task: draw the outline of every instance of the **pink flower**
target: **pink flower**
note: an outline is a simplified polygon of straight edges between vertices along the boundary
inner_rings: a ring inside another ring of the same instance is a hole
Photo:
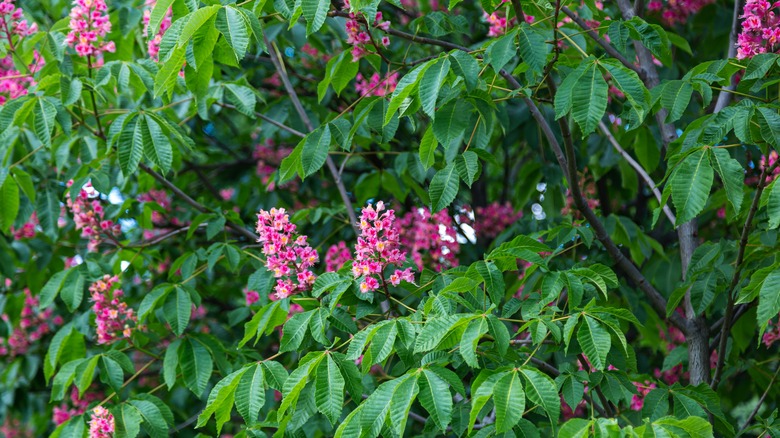
[[[96,406],[92,412],[92,417],[89,422],[89,438],[111,438],[113,435],[115,424],[113,415],[108,410],[101,406]]]
[[[352,46],[351,53],[353,58],[353,62],[357,61],[369,52],[366,47],[374,44],[367,26],[365,32],[363,28],[365,21],[360,13],[350,12],[349,17],[345,24],[345,30],[347,34],[347,43]],[[377,12],[372,23],[373,27],[386,31],[390,28],[390,22],[383,20],[383,16],[381,12]],[[386,47],[390,44],[389,37],[385,36],[381,40],[381,44]],[[350,5],[348,1],[343,5],[346,10],[350,10]]]
[[[634,382],[635,387],[636,386],[638,393],[633,395],[630,405],[630,409],[636,411],[641,411],[643,407],[645,398],[649,392],[653,389],[657,387],[656,384],[648,380],[643,382],[645,383]]]
[[[460,250],[460,245],[457,239],[457,230],[453,220],[445,209],[432,215],[426,206],[412,211],[403,216],[398,222],[401,229],[401,245],[409,249],[412,257],[419,270],[423,269],[424,263],[431,266],[438,271],[459,265],[457,257]]]
[[[484,207],[477,207],[475,211],[475,231],[478,236],[490,239],[494,238],[522,217],[522,211],[515,211],[514,207],[508,202],[501,204],[496,201]]]
[[[86,249],[90,252],[95,252],[105,236],[118,236],[121,231],[120,226],[112,221],[104,219],[104,211],[99,199],[99,193],[92,186],[89,182],[82,187],[75,201],[71,200],[70,193],[66,193],[66,204],[73,215],[73,219],[77,230],[82,230],[82,237],[88,238],[89,242]],[[68,188],[73,184],[72,180],[67,183]]]
[[[297,236],[297,226],[290,222],[285,209],[272,208],[269,212],[262,209],[258,215],[257,232],[259,236],[258,242],[263,244],[263,253],[266,257],[266,266],[274,275],[277,279],[275,290],[277,298],[282,299],[301,291],[310,289],[317,277],[309,270],[319,259],[317,251],[310,247],[307,242],[307,235]]]
[[[392,94],[396,87],[398,82],[398,72],[394,72],[381,79],[378,73],[374,73],[368,81],[359,73],[357,74],[355,88],[358,93],[362,96],[384,96]]]
[[[326,265],[326,272],[335,272],[342,268],[347,261],[351,260],[351,254],[344,241],[341,241],[337,244],[331,245],[326,253],[325,259]]]
[[[82,57],[91,56],[100,56],[104,51],[111,52],[115,51],[115,44],[111,42],[104,42],[98,41],[111,31],[111,25],[105,0],[74,0],[70,15],[70,30],[65,39],[66,44],[74,48],[77,54]]]
[[[137,318],[132,308],[122,301],[123,291],[115,288],[119,283],[119,277],[106,275],[92,284],[89,289],[93,303],[93,310],[96,316],[95,321],[97,328],[97,344],[109,344],[121,338],[129,338],[136,323]]]
[[[247,306],[250,306],[259,301],[259,295],[257,291],[249,290],[244,288],[244,292]]]
[[[170,6],[168,9],[162,20],[158,29],[153,29],[153,32],[150,32],[149,25],[152,11],[157,2],[156,0],[146,0],[143,18],[144,30],[143,35],[149,39],[147,43],[147,52],[150,58],[157,62],[158,60],[160,45],[163,36],[172,23],[172,9]]]
[[[400,235],[395,225],[395,215],[394,210],[386,210],[383,202],[379,201],[375,208],[371,205],[363,208],[359,225],[361,232],[355,248],[355,261],[352,267],[354,278],[364,277],[360,287],[361,292],[365,293],[379,289],[379,279],[385,282],[384,271],[389,265],[401,266],[406,258],[406,253],[400,250]],[[414,280],[411,270],[396,270],[393,278],[395,286],[402,280],[410,282]]]
[[[52,319],[52,309],[37,310],[39,303],[38,297],[32,296],[30,290],[26,288],[23,290],[24,298],[23,305],[19,314],[18,323],[16,327],[9,326],[11,330],[7,339],[0,336],[0,356],[7,356],[11,358],[25,354],[33,344],[51,331],[51,325],[59,325],[56,321]],[[11,319],[8,314],[2,314],[2,319],[8,323]]]
[[[780,52],[780,14],[778,14],[780,7],[780,2],[770,3],[766,0],[748,0],[744,6],[742,28],[737,40],[737,59],[750,58],[761,53],[775,53]]]

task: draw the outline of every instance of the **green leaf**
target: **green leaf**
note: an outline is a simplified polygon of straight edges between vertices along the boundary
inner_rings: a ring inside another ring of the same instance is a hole
[[[79,392],[79,397],[82,397],[85,392],[93,382],[95,370],[101,357],[98,355],[85,360],[76,368],[74,376],[75,376],[75,382]]]
[[[571,93],[572,115],[574,120],[579,126],[582,133],[582,139],[586,138],[590,133],[594,132],[599,122],[605,114],[607,103],[608,86],[595,62],[591,62],[577,82]]]
[[[435,213],[448,207],[454,200],[457,195],[459,188],[459,178],[456,172],[455,165],[451,163],[436,173],[430,183],[429,190],[432,211]]]
[[[146,157],[166,173],[170,170],[173,158],[173,153],[169,137],[164,134],[162,129],[156,121],[148,116],[144,116],[146,124],[145,128],[148,132],[144,136],[144,150]]]
[[[264,376],[263,367],[257,364],[253,364],[242,376],[235,393],[235,400],[236,408],[247,424],[251,424],[257,421],[260,410],[265,403],[265,397]]]
[[[487,318],[489,326],[489,331],[494,339],[494,344],[501,355],[505,355],[510,344],[510,334],[504,323],[499,320],[496,316],[491,314]]]
[[[478,155],[472,151],[466,151],[456,158],[455,165],[459,175],[467,185],[471,188],[472,184],[477,178],[480,172],[480,165]]]
[[[43,98],[38,98],[33,109],[35,132],[39,140],[48,146],[51,146],[51,134],[54,128],[55,120],[57,113],[56,107],[49,101]]]
[[[477,345],[482,336],[488,331],[488,325],[486,317],[479,317],[469,322],[469,323],[461,338],[459,351],[465,362],[472,368],[479,368],[479,363],[477,358],[476,349]]]
[[[136,171],[143,155],[144,147],[144,134],[146,131],[146,118],[134,115],[125,120],[125,125],[120,135],[117,151],[117,155],[120,167],[125,177],[128,177]]]
[[[148,26],[149,31],[147,36],[150,40],[155,37],[160,29],[161,24],[172,4],[174,0],[160,0],[155,3],[150,15]]]
[[[189,293],[180,287],[176,287],[174,292],[168,294],[163,307],[163,312],[166,319],[174,333],[178,336],[182,334],[188,325],[191,317],[192,303]]]
[[[728,201],[731,205],[735,215],[740,211],[744,194],[742,189],[744,184],[744,170],[738,161],[732,158],[727,150],[722,148],[711,148],[712,153],[711,157],[713,166],[720,176],[725,188]]]
[[[548,49],[548,45],[544,36],[537,32],[527,23],[523,22],[519,27],[518,37],[519,45],[519,53],[523,61],[531,67],[531,71],[538,73],[542,73],[546,63],[546,58]]]
[[[642,412],[643,417],[649,418],[650,421],[654,421],[661,417],[666,416],[669,410],[668,390],[657,388],[650,391],[645,397]]]
[[[577,332],[577,338],[583,351],[588,357],[594,369],[599,370],[605,370],[607,366],[607,354],[609,353],[611,342],[610,336],[606,329],[595,319],[586,315],[582,319],[582,323]]]
[[[36,204],[36,212],[41,226],[45,233],[52,237],[56,237],[58,230],[58,220],[60,213],[60,204],[57,195],[51,190],[44,190],[38,194]]]
[[[179,358],[181,370],[185,384],[197,397],[200,397],[205,389],[213,370],[213,361],[210,354],[203,344],[193,339],[189,338],[180,345],[180,358]]]
[[[445,149],[450,149],[458,146],[454,143],[461,139],[469,121],[472,108],[468,104],[461,100],[454,100],[444,105],[437,111],[435,120],[432,125],[433,132],[437,140],[443,145]]]
[[[778,179],[776,179],[768,190],[767,203],[767,213],[769,220],[768,225],[769,229],[774,229],[780,226],[780,183],[778,183]]]
[[[383,125],[388,125],[397,111],[412,94],[416,90],[420,80],[427,69],[437,61],[434,59],[418,66],[404,76],[399,80],[393,93],[384,118]]]
[[[331,135],[329,125],[326,124],[307,135],[303,142],[301,153],[301,165],[302,171],[301,178],[305,178],[311,175],[320,169],[326,162],[331,141]]]
[[[16,181],[12,178],[6,178],[0,187],[0,230],[5,234],[9,234],[18,213],[20,204],[19,189]]]
[[[185,61],[185,47],[177,47],[172,51],[168,60],[166,60],[155,76],[154,85],[154,97],[160,97],[166,94],[170,97],[177,80],[180,71]]]
[[[633,120],[629,121],[633,127],[639,127],[649,111],[650,94],[637,74],[637,73],[623,66],[619,61],[612,59],[608,59],[600,61],[600,66],[604,68],[609,74],[611,83],[621,91],[625,95],[626,100],[634,114]]]
[[[345,381],[336,363],[329,353],[325,359],[320,362],[317,368],[317,374],[315,382],[315,399],[317,408],[329,421],[331,425],[335,425],[341,415],[344,396]]]
[[[415,353],[426,352],[436,348],[453,327],[454,325],[459,323],[463,319],[458,315],[449,315],[445,316],[431,318],[426,322],[416,340],[414,350]]]
[[[83,277],[80,269],[70,269],[64,279],[60,295],[68,310],[72,313],[79,307],[82,301],[83,297],[85,279]]]
[[[39,295],[39,307],[43,309],[51,305],[62,287],[63,282],[67,274],[71,268],[66,270],[57,272],[52,275],[42,289]]]
[[[776,149],[780,149],[780,115],[777,114],[776,110],[765,107],[758,107],[757,120],[759,124],[762,138]]]
[[[449,389],[449,385],[440,377],[432,371],[426,369],[418,375],[418,384],[420,388],[419,395],[419,399],[422,405],[430,415],[430,417],[441,431],[445,431],[451,420],[452,414],[452,396]]]
[[[216,4],[197,9],[181,19],[185,23],[178,38],[177,43],[178,47],[183,47],[188,44],[198,30],[202,27],[217,13],[223,9],[220,5]],[[176,22],[174,24],[169,31],[174,27]]]
[[[254,119],[255,117],[256,97],[253,91],[249,87],[232,84],[225,84],[226,98],[234,105],[238,111],[247,116]]]
[[[297,349],[301,344],[308,329],[309,324],[314,314],[315,310],[295,314],[284,324],[283,333],[280,345],[280,352],[292,351]]]
[[[680,118],[689,104],[693,91],[691,84],[685,81],[676,80],[664,83],[661,98],[661,105],[669,111],[669,113],[666,119],[666,123],[672,123]]]
[[[410,411],[413,403],[419,391],[419,386],[416,379],[412,378],[405,378],[400,384],[395,387],[391,401],[389,411],[390,428],[394,431],[396,437],[403,437]]]
[[[670,177],[669,181],[672,197],[677,213],[677,225],[684,223],[696,217],[703,209],[707,201],[713,180],[713,171],[705,150],[701,150],[691,154],[680,163]]]
[[[420,160],[425,170],[429,169],[435,162],[435,153],[438,146],[438,142],[434,135],[432,126],[429,125],[422,137],[420,141],[419,152]]]
[[[218,382],[211,391],[205,408],[198,417],[197,424],[198,428],[205,426],[212,415],[215,415],[217,426],[217,434],[219,434],[224,423],[229,420],[237,387],[242,377],[248,370],[248,368],[242,368],[230,374]]]
[[[302,0],[301,4],[303,15],[307,21],[306,32],[307,37],[313,33],[317,32],[321,28],[325,21],[330,4],[326,2],[318,0]]]
[[[555,96],[554,102],[555,116],[556,120],[564,116],[572,110],[573,100],[572,102],[572,97],[575,87],[588,69],[592,68],[593,62],[581,62],[577,68],[566,76],[559,87]]]
[[[557,425],[560,414],[560,400],[555,382],[548,376],[533,368],[524,368],[520,371],[526,379],[525,391],[528,399],[541,407],[549,417],[553,427]]]
[[[164,381],[169,390],[172,389],[176,382],[176,376],[179,363],[179,348],[182,342],[179,338],[170,344],[166,349],[163,364],[163,375]]]
[[[165,438],[168,434],[169,428],[168,421],[172,421],[172,416],[169,409],[156,398],[145,394],[139,394],[129,401],[140,413],[143,418],[143,426],[145,431],[153,438]]]
[[[423,111],[432,119],[436,118],[435,108],[439,93],[446,78],[449,72],[450,66],[450,62],[448,58],[440,58],[425,71],[419,83],[418,91]]]
[[[569,420],[561,426],[558,432],[558,438],[584,438],[589,436],[589,431],[591,428],[592,422],[584,419],[575,418]]]
[[[500,433],[506,432],[512,429],[519,421],[523,414],[525,407],[525,395],[519,378],[517,372],[510,372],[505,375],[496,382],[493,388],[493,397],[495,405],[496,417],[496,431]]]
[[[477,85],[479,76],[479,65],[474,56],[459,50],[450,51],[451,66],[454,73],[464,79],[465,84],[468,91],[475,89]]]
[[[518,32],[516,31],[511,31],[492,42],[487,48],[485,52],[485,60],[492,66],[496,73],[497,73],[516,55],[515,38]]]
[[[124,375],[122,367],[116,360],[109,356],[105,355],[101,357],[101,364],[100,362],[103,377],[102,380],[107,383],[116,391],[120,390],[124,381]]]
[[[140,432],[140,425],[143,420],[140,413],[136,407],[128,403],[123,403],[114,409],[113,413],[115,421],[115,438],[135,438]]]
[[[778,59],[778,55],[774,53],[761,53],[752,57],[749,61],[742,80],[754,80],[763,78],[776,61]]]
[[[766,328],[769,320],[777,316],[780,311],[780,269],[777,269],[768,274],[762,285],[759,293],[759,297],[757,315],[757,321],[760,332],[759,339],[761,339]]]
[[[63,75],[60,79],[61,100],[63,105],[69,106],[75,103],[81,96],[82,87],[82,83],[77,77],[70,78]]]

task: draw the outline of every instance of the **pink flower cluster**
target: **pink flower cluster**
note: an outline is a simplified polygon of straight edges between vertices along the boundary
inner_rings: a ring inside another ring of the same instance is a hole
[[[780,52],[780,14],[780,0],[772,4],[767,0],[748,0],[744,6],[742,28],[741,32],[738,36],[738,42],[737,59],[750,58],[761,53],[767,53]]]
[[[277,298],[283,299],[300,291],[309,289],[317,278],[310,269],[319,260],[317,251],[308,245],[306,235],[296,236],[297,228],[295,224],[291,223],[285,209],[273,208],[269,211],[261,210],[258,215],[257,232],[259,236],[258,242],[263,244],[262,252],[267,257],[266,266],[274,275],[277,280],[275,291]]]
[[[92,417],[89,422],[89,438],[112,438],[114,433],[115,423],[113,415],[105,408],[101,406],[97,406],[92,411]]]
[[[263,143],[258,143],[253,152],[253,157],[257,162],[257,174],[260,178],[262,183],[266,186],[267,191],[273,191],[277,188],[275,182],[271,179],[284,158],[285,158],[291,153],[292,149],[287,147],[277,146],[273,139],[268,139]],[[297,181],[293,180],[283,185],[293,191],[297,189]]]
[[[144,10],[143,19],[144,28],[143,35],[148,38],[151,36],[147,43],[147,52],[152,60],[158,61],[160,45],[163,36],[172,23],[172,8],[169,7],[161,22],[159,29],[153,29],[153,36],[150,35],[149,24],[152,11],[158,0],[146,0],[145,3],[146,9]]]
[[[33,213],[28,221],[22,225],[22,227],[18,229],[11,227],[11,232],[15,240],[30,239],[34,237],[36,233],[36,228],[38,224],[37,215],[34,211]]]
[[[246,289],[244,289],[243,292],[244,294],[247,307],[251,306],[258,301],[259,301],[259,294],[257,291]]]
[[[589,208],[593,210],[597,209],[600,205],[595,184],[591,181],[582,183],[584,187],[582,187],[581,192]],[[566,194],[566,204],[561,210],[561,214],[565,216],[571,214],[576,218],[580,218],[581,214],[576,206],[570,189],[567,189]]]
[[[630,409],[636,411],[641,411],[643,407],[646,395],[658,386],[656,384],[648,380],[647,380],[642,383],[634,382],[635,387],[637,388],[638,394],[634,394],[630,403]]]
[[[406,253],[400,250],[400,235],[395,225],[395,215],[394,210],[385,210],[384,202],[378,201],[375,208],[371,205],[363,208],[359,225],[361,233],[357,240],[355,251],[355,261],[352,267],[354,278],[364,277],[360,287],[361,292],[365,293],[376,290],[380,287],[379,279],[385,284],[384,270],[390,265],[401,266],[406,258]],[[401,281],[414,282],[414,278],[411,268],[403,270],[397,269],[389,278],[389,283],[397,286]]]
[[[70,30],[65,39],[67,45],[72,46],[78,55],[83,57],[90,56],[97,56],[104,52],[114,52],[116,49],[114,41],[99,41],[111,31],[111,25],[105,0],[75,0],[70,13]]]
[[[15,7],[14,0],[2,0],[0,3],[0,38],[7,39],[13,48],[12,39],[12,35],[17,35],[22,37],[31,35],[33,33],[37,32],[38,28],[36,23],[30,24],[23,17],[23,9]]]
[[[123,293],[122,289],[115,289],[120,280],[117,276],[106,275],[92,284],[89,289],[93,303],[93,308],[96,318],[97,344],[109,344],[123,337],[128,339],[132,333],[132,326],[137,322],[137,318],[132,308],[128,307],[126,303],[122,301]]]
[[[367,46],[374,43],[371,35],[368,29],[363,30],[361,22],[361,16],[353,12],[349,12],[349,18],[344,26],[347,34],[347,43],[353,46],[351,50],[353,61],[357,61],[370,52],[366,47]],[[372,26],[382,30],[387,31],[390,26],[390,21],[383,21],[383,16],[381,12],[377,12]],[[381,43],[385,48],[391,43],[388,36],[381,37]],[[345,0],[344,5],[345,9],[349,10],[351,6],[349,0]]]
[[[24,303],[20,313],[18,326],[14,327],[7,339],[0,337],[0,357],[7,356],[11,358],[25,354],[33,343],[39,340],[45,335],[51,331],[50,323],[56,326],[62,324],[62,318],[59,316],[52,318],[52,309],[50,308],[39,311],[36,310],[39,304],[39,298],[32,295],[29,289],[24,288]],[[11,319],[8,314],[1,314],[0,318],[7,322]]]
[[[401,235],[400,242],[402,246],[409,249],[412,258],[419,270],[423,269],[424,262],[438,271],[450,268],[458,265],[457,255],[460,251],[460,245],[457,239],[457,230],[454,222],[445,209],[432,215],[426,206],[407,213],[399,220],[398,224],[401,229]]]
[[[337,244],[331,245],[327,251],[325,256],[326,268],[326,272],[335,272],[342,268],[352,257],[349,249],[344,241],[341,241]]]
[[[357,74],[355,88],[360,96],[378,96],[380,97],[390,95],[396,88],[398,81],[398,72],[393,72],[383,78],[382,79],[378,73],[374,73],[369,80],[365,79],[360,73]]]
[[[74,417],[83,414],[87,409],[90,404],[101,399],[103,397],[102,393],[89,391],[84,394],[82,399],[79,396],[79,392],[76,386],[73,386],[71,390],[70,403],[64,402],[58,407],[53,407],[53,421],[56,426],[64,423]]]
[[[759,168],[762,172],[766,168],[770,169],[777,164],[779,158],[777,150],[771,150],[768,157],[762,155],[759,161]],[[765,186],[772,182],[776,178],[780,175],[780,166],[776,166],[766,177]]]
[[[660,13],[663,22],[670,26],[677,24],[685,24],[690,16],[697,13],[703,8],[709,4],[714,3],[714,0],[667,0],[665,3],[660,0],[651,0],[647,6],[648,10],[653,12]]]
[[[502,204],[498,202],[494,202],[484,207],[477,207],[475,210],[475,231],[478,236],[490,239],[494,238],[522,217],[522,211],[515,211],[514,207],[508,202]]]
[[[102,234],[117,236],[121,231],[119,224],[115,224],[113,221],[104,219],[105,212],[99,200],[99,193],[92,186],[89,181],[82,188],[74,202],[70,197],[70,193],[66,193],[66,204],[73,215],[73,219],[77,229],[82,231],[81,237],[90,239],[86,249],[90,252],[95,252],[100,244],[103,240]],[[67,184],[67,187],[71,187],[74,181],[70,180]]]
[[[763,336],[762,341],[767,348],[771,347],[774,342],[780,340],[780,318],[778,318],[778,321],[774,322],[770,321],[766,330]]]
[[[40,69],[45,62],[36,50],[34,53],[34,61],[29,67],[30,73],[21,73],[15,66],[12,53],[0,59],[0,105],[24,95],[28,94],[28,89],[36,84],[32,74]]]
[[[26,423],[22,423],[19,419],[6,415],[4,422],[0,426],[0,436],[6,438],[32,438],[36,436],[31,429]]]

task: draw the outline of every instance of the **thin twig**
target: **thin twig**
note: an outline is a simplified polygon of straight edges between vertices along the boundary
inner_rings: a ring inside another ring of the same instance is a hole
[[[780,367],[778,367],[773,376],[759,400],[755,408],[748,417],[743,425],[737,434],[738,437],[745,431],[757,414],[761,407],[778,375],[778,372],[780,372]]]
[[[289,78],[285,69],[280,60],[277,47],[266,39],[266,44],[269,49],[270,58],[273,63],[296,110],[304,123],[310,132],[314,131],[314,127],[299,99],[295,90],[290,82]],[[356,236],[361,235],[357,225],[357,219],[355,211],[346,189],[336,166],[331,156],[329,154],[326,159],[326,164],[332,176],[347,210],[347,213]]]
[[[599,121],[599,126],[602,131],[610,143],[618,152],[631,166],[644,181],[651,190],[662,207],[665,214],[674,228],[676,225],[676,217],[668,206],[669,205],[663,204],[662,195],[657,185],[650,176],[636,160],[622,148],[603,121]]]

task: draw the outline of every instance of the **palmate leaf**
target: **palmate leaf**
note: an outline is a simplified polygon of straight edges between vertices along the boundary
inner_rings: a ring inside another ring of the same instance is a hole
[[[697,216],[705,206],[713,180],[713,170],[705,150],[700,150],[689,155],[679,164],[670,177],[669,182],[671,189],[672,200],[677,211],[677,225],[687,222]]]
[[[687,108],[692,96],[693,88],[689,82],[680,80],[674,80],[661,85],[661,105],[668,110],[668,115],[666,119],[666,123],[671,123],[679,119]]]
[[[500,433],[511,430],[518,422],[522,416],[525,408],[525,394],[516,370],[505,375],[496,382],[493,388],[493,397],[495,405],[496,415],[496,431]]]
[[[54,128],[55,122],[55,118],[57,114],[57,110],[55,106],[45,98],[39,98],[35,100],[35,105],[33,109],[35,131],[38,138],[41,142],[48,146],[51,146],[51,134]]]
[[[581,62],[577,68],[566,76],[559,87],[554,100],[555,118],[559,119],[571,111],[572,107],[572,94],[576,84],[585,73],[588,68],[590,68],[591,62]]]
[[[316,371],[317,374],[315,382],[315,399],[317,408],[329,421],[334,426],[341,415],[344,397],[345,381],[338,366],[329,353],[319,364]]]

